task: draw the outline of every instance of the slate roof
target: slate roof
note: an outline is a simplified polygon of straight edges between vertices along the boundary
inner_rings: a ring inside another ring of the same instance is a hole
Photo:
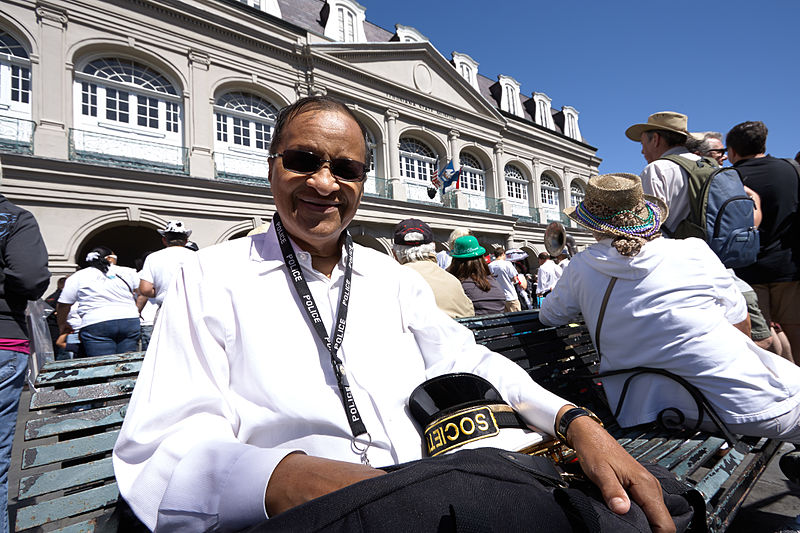
[[[304,29],[320,35],[324,35],[324,25],[320,18],[320,13],[325,3],[325,0],[278,0],[282,16],[285,21]],[[499,82],[478,73],[477,80],[480,94],[497,109],[500,109],[500,92]],[[366,20],[364,31],[368,42],[390,42],[396,33],[382,28]],[[519,118],[535,123],[533,99],[521,93],[520,95],[524,116]],[[556,132],[563,134],[564,121],[563,112],[551,108]],[[507,113],[503,113],[507,116],[513,116]]]

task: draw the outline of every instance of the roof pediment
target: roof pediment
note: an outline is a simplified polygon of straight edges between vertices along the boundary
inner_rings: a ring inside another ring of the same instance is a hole
[[[441,106],[442,110],[456,108],[472,115],[477,115],[493,121],[506,122],[498,110],[467,82],[445,58],[428,42],[389,42],[385,43],[358,43],[354,44],[336,43],[323,43],[313,44],[312,48],[315,52],[334,57],[367,74],[370,78],[393,85],[404,92],[410,91],[415,98],[428,101],[427,105]],[[395,97],[405,96],[401,94],[394,94]]]

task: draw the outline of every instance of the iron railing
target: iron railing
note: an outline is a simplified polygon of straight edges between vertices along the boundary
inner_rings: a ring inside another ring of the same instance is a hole
[[[539,209],[534,207],[529,206],[520,204],[512,204],[512,215],[524,221],[536,223],[540,223]]]
[[[69,156],[71,160],[109,166],[169,173],[188,174],[188,151],[185,147],[148,141],[127,137],[111,135],[105,133],[74,129],[70,128],[69,133]]]
[[[33,121],[6,116],[0,116],[0,152],[12,153],[33,154],[33,141],[35,128],[35,124]]]

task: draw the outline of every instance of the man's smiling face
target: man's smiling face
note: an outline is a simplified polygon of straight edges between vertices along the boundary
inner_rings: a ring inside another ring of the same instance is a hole
[[[363,182],[351,182],[339,181],[332,175],[329,163],[325,163],[318,171],[309,175],[299,174],[285,168],[281,156],[269,161],[269,178],[277,210],[287,231],[299,246],[310,253],[331,252],[337,248],[340,234],[352,220],[363,196]],[[311,152],[326,160],[345,158],[362,162],[366,159],[364,139],[358,124],[348,115],[340,111],[325,109],[314,109],[295,115],[285,127],[280,144],[274,151],[281,154],[284,150],[299,150]]]

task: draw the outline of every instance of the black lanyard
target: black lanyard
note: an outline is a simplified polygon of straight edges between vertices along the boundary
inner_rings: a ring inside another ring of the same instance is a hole
[[[362,450],[354,438],[366,434],[371,439],[358,410],[350,388],[343,362],[337,354],[342,343],[345,330],[351,285],[354,246],[351,236],[345,231],[346,260],[343,286],[335,322],[335,335],[332,343],[299,264],[284,227],[276,211],[272,221],[284,259],[296,292],[300,298],[304,309],[319,338],[323,341],[331,356],[331,361],[347,418],[354,437],[352,444],[355,451],[361,455],[361,461],[367,464],[366,453],[369,443]]]

